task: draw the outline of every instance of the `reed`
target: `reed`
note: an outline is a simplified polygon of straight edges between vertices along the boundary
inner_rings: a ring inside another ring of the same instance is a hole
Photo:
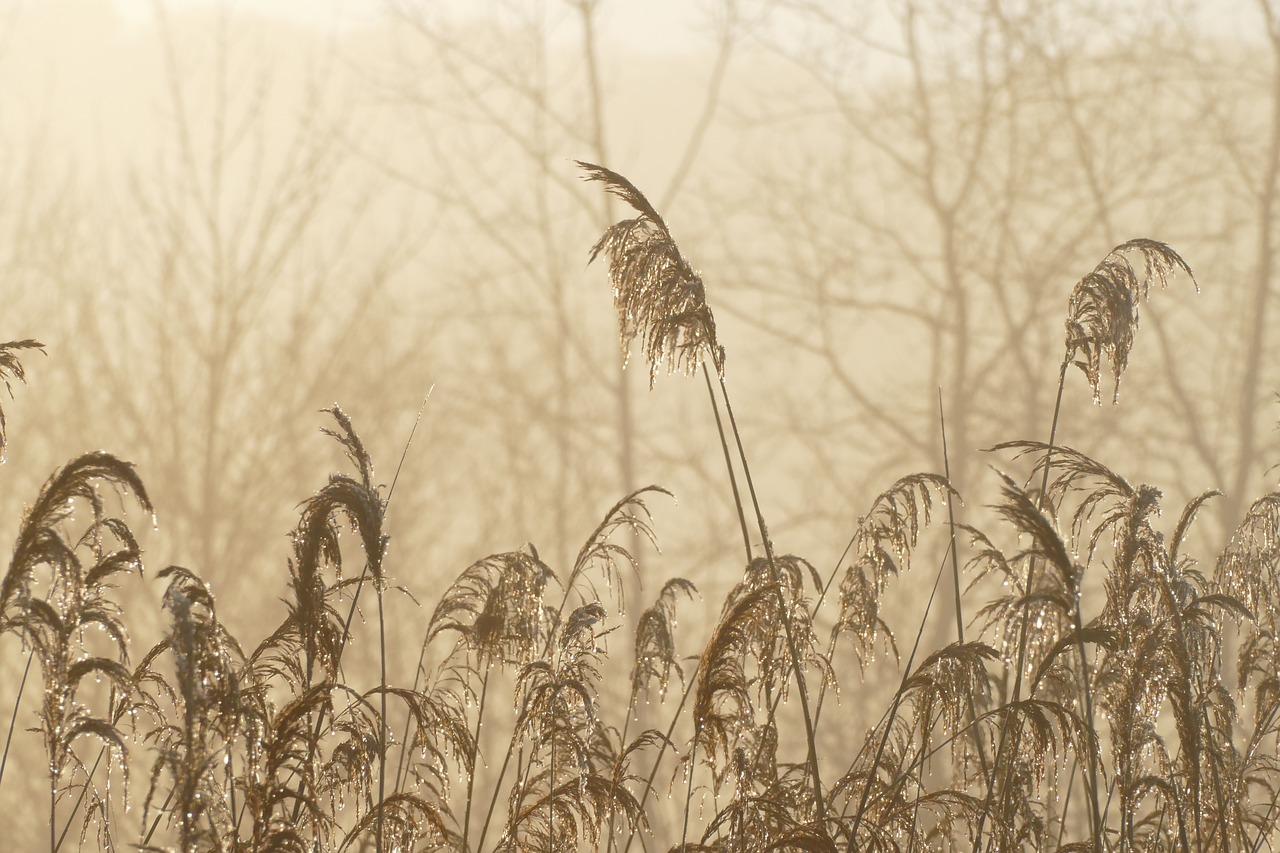
[[[1280,492],[1255,500],[1223,550],[1198,564],[1188,544],[1211,489],[1163,522],[1163,493],[1058,440],[1064,385],[1074,364],[1099,398],[1105,368],[1120,384],[1148,291],[1191,269],[1169,246],[1145,239],[1119,245],[1072,289],[1048,441],[1009,440],[991,450],[1026,480],[997,472],[986,530],[955,516],[959,496],[943,473],[901,476],[852,518],[841,559],[823,570],[775,546],[730,381],[706,286],[644,194],[617,172],[583,163],[584,176],[625,201],[636,215],[611,226],[589,252],[607,262],[624,352],[638,347],[650,376],[703,373],[742,542],[740,571],[698,649],[691,649],[675,615],[698,591],[681,577],[657,586],[631,637],[622,638],[624,576],[650,577],[648,547],[657,541],[646,501],[667,493],[648,486],[609,506],[569,565],[551,566],[532,543],[486,557],[463,569],[427,606],[412,685],[395,684],[390,659],[399,633],[386,604],[414,557],[390,549],[389,497],[350,418],[335,406],[324,428],[350,461],[303,502],[277,586],[284,600],[278,621],[255,648],[243,647],[220,620],[216,590],[192,568],[167,566],[145,582],[163,584],[164,637],[132,665],[127,620],[113,585],[142,573],[143,555],[120,506],[153,507],[133,466],[105,453],[84,454],[53,474],[24,516],[0,591],[0,632],[16,637],[44,691],[38,707],[23,708],[18,687],[0,775],[4,783],[9,743],[28,725],[48,758],[48,846],[159,851],[537,851],[654,849],[754,853],[788,850],[1262,850],[1280,832]],[[899,644],[883,599],[924,554],[940,554],[933,587],[949,572],[956,598],[935,614],[931,594],[906,623],[915,633],[890,696],[873,708],[855,679],[885,650],[896,660]],[[0,344],[0,378],[23,380],[21,357],[38,343]],[[936,618],[955,622],[955,643],[925,648],[926,625]],[[148,768],[140,809],[129,806],[126,783],[129,766]],[[641,696],[663,706],[659,728],[635,726]],[[362,590],[373,585],[377,626],[354,621]],[[379,664],[365,676],[342,662],[360,644]],[[945,527],[930,531],[938,499],[948,502]],[[952,461],[939,395],[944,473]],[[736,538],[723,544],[724,559],[738,562]]]

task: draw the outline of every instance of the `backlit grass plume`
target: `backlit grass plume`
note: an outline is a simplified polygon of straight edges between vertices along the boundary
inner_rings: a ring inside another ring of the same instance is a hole
[[[634,208],[640,215],[613,224],[591,249],[590,258],[593,262],[602,252],[608,258],[615,305],[619,316],[621,345],[626,355],[634,338],[641,337],[642,348],[649,365],[651,387],[663,364],[673,373],[692,375],[703,358],[708,356],[719,372],[724,372],[724,350],[718,343],[714,318],[706,300],[702,279],[680,252],[666,224],[643,194],[624,177],[606,168],[576,160],[585,173],[585,180],[604,182],[607,190]]]
[[[641,691],[649,689],[653,680],[657,678],[659,698],[665,699],[673,669],[684,682],[684,672],[677,657],[674,635],[676,602],[681,594],[693,598],[698,593],[694,584],[684,578],[672,578],[666,582],[653,605],[642,614],[638,623],[635,640],[635,658],[633,667],[630,705],[634,706]]]
[[[739,489],[728,437],[731,432],[759,535],[769,582],[793,674],[805,730],[808,750],[807,771],[812,784],[812,798],[821,832],[825,815],[814,722],[801,654],[802,639],[785,596],[781,573],[757,493],[724,376],[724,351],[716,339],[715,326],[701,279],[680,252],[662,218],[639,190],[622,176],[602,167],[578,161],[588,180],[599,181],[639,212],[640,216],[611,225],[589,253],[592,261],[602,252],[607,252],[624,351],[636,335],[642,335],[649,364],[651,388],[659,365],[666,363],[670,370],[692,374],[703,359],[709,358],[715,367],[729,428],[726,432],[709,374],[704,374],[732,490],[748,565],[755,563],[742,493]],[[686,829],[688,815],[690,786],[686,793]]]
[[[1184,271],[1199,290],[1189,265],[1168,244],[1145,238],[1138,238],[1119,245],[1112,249],[1095,268],[1076,284],[1069,299],[1064,354],[1059,366],[1056,398],[1048,440],[1040,467],[1041,483],[1035,506],[1036,512],[1043,511],[1050,481],[1067,373],[1072,364],[1080,368],[1091,385],[1095,402],[1099,402],[1102,364],[1104,357],[1110,364],[1114,379],[1113,403],[1118,401],[1120,377],[1127,365],[1138,325],[1140,302],[1147,297],[1153,283],[1165,288],[1170,276],[1178,270]],[[1020,700],[1026,660],[1030,611],[1020,621],[1018,654],[1014,671],[1013,702]],[[1091,833],[1094,847],[1101,847],[1101,822],[1096,781],[1092,780],[1089,788]],[[1037,561],[1033,558],[1028,564],[1026,589],[1034,592]],[[997,755],[997,764],[1005,751],[1008,731],[1002,728]],[[1135,252],[1142,256],[1141,276],[1128,257]],[[995,776],[989,780],[988,797],[992,795]],[[1087,695],[1090,683],[1086,674],[1082,682]],[[1090,713],[1085,720],[1092,730],[1093,719]],[[982,835],[982,818],[977,835]]]
[[[1092,388],[1095,402],[1099,402],[1102,361],[1106,357],[1114,378],[1113,402],[1118,399],[1120,379],[1127,365],[1139,320],[1139,303],[1146,299],[1153,283],[1166,288],[1169,277],[1179,270],[1184,271],[1199,290],[1191,269],[1178,253],[1162,242],[1141,238],[1117,246],[1088,274],[1078,282],[1071,294],[1066,329],[1066,351],[1063,367],[1072,362],[1084,372]],[[1140,253],[1144,262],[1141,276],[1129,259],[1130,252]]]
[[[171,631],[146,656],[135,673],[139,707],[151,719],[153,727],[144,737],[158,752],[152,764],[150,787],[143,807],[143,824],[159,824],[163,815],[172,824],[181,850],[213,849],[233,831],[236,819],[235,771],[230,758],[242,739],[251,753],[259,732],[261,697],[250,695],[243,682],[244,656],[237,642],[217,619],[214,597],[208,584],[186,568],[171,565],[156,575],[158,580],[169,580],[162,607],[173,617]],[[168,677],[160,664],[165,657],[172,659],[173,678]],[[168,782],[169,789],[162,801],[159,797]],[[150,847],[144,840],[143,849],[164,849]]]
[[[30,348],[44,352],[44,345],[32,338],[0,344],[0,381],[4,386],[7,392],[12,396],[12,380],[25,382],[25,369],[19,357],[19,352]],[[0,458],[2,458],[7,443],[6,420],[3,407],[0,407]]]
[[[108,794],[100,788],[80,751],[84,740],[97,741],[123,769],[127,748],[117,723],[135,687],[128,668],[128,637],[119,606],[109,597],[118,575],[141,569],[141,551],[126,522],[108,514],[106,500],[98,489],[103,484],[134,495],[145,511],[152,511],[146,491],[131,464],[99,451],[75,459],[51,477],[30,510],[19,533],[11,564],[0,587],[0,632],[16,632],[40,665],[44,691],[38,718],[48,761],[50,851],[58,848],[58,805],[75,793],[77,804],[84,802],[82,839],[96,819],[99,844],[111,850],[111,810]],[[69,535],[77,508],[90,516],[80,536]],[[107,655],[87,635],[100,632],[107,640]],[[106,683],[106,701],[91,685]]]
[[[934,474],[918,473],[901,478],[875,498],[867,514],[859,518],[850,546],[854,556],[842,577],[839,587],[840,612],[832,635],[849,634],[855,645],[860,665],[873,654],[877,640],[881,635],[891,647],[894,642],[893,635],[880,617],[879,601],[890,579],[908,567],[921,530],[931,522],[934,491],[945,499],[959,499],[946,478]]]

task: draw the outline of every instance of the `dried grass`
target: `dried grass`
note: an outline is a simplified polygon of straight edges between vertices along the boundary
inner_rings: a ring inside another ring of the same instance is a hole
[[[157,573],[169,630],[135,667],[113,580],[141,570],[142,556],[127,522],[110,514],[103,489],[128,493],[150,514],[148,494],[131,466],[102,452],[77,458],[51,478],[25,516],[0,591],[0,630],[17,636],[38,668],[44,695],[28,716],[48,758],[50,848],[249,851],[379,850],[530,851],[665,849],[692,851],[1261,849],[1280,826],[1280,575],[1280,493],[1255,501],[1224,551],[1202,571],[1183,545],[1210,491],[1188,504],[1167,536],[1160,530],[1161,491],[1130,482],[1086,453],[1049,442],[1011,441],[994,449],[1042,480],[1037,491],[1001,475],[993,533],[967,526],[967,605],[981,636],[910,657],[884,717],[868,731],[852,731],[842,706],[811,714],[807,698],[895,637],[879,605],[889,583],[910,570],[938,499],[959,500],[944,476],[907,475],[878,496],[852,527],[850,546],[826,582],[804,558],[774,552],[724,384],[720,388],[738,455],[722,432],[729,469],[740,468],[757,518],[762,556],[750,553],[700,653],[683,648],[676,609],[697,591],[684,579],[668,580],[638,620],[633,642],[610,642],[623,623],[623,575],[639,568],[627,542],[656,540],[645,500],[664,491],[644,488],[608,509],[569,567],[548,566],[533,545],[487,557],[466,568],[431,602],[415,684],[387,681],[383,596],[391,591],[385,494],[351,420],[336,407],[326,431],[345,451],[355,471],[335,474],[302,505],[281,590],[287,596],[280,623],[248,654],[219,621],[216,593],[194,570],[171,566]],[[631,182],[604,167],[580,165],[639,214],[610,227],[590,253],[607,258],[624,350],[638,338],[651,375],[726,365],[702,280],[676,246],[666,223]],[[1115,248],[1071,293],[1061,377],[1076,363],[1097,396],[1104,360],[1118,383],[1132,350],[1140,300],[1187,264],[1165,245],[1141,239]],[[342,664],[360,591],[371,583],[378,598],[380,676],[371,685],[348,677]],[[651,840],[664,775],[682,785],[680,835]],[[641,695],[671,710],[665,730],[630,731]],[[129,756],[150,768],[140,808],[127,809]],[[38,343],[0,344],[0,378],[24,378],[19,355]],[[1086,577],[1101,573],[1100,596],[1086,601]]]

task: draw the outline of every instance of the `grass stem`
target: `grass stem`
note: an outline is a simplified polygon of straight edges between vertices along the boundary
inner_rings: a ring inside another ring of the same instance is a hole
[[[32,665],[35,651],[33,647],[28,653],[27,659],[14,702],[14,706],[5,742],[3,755],[0,755],[0,783],[2,783],[12,740],[13,734],[16,727],[16,721],[28,676]]]
[[[825,803],[822,791],[815,730],[810,707],[807,687],[788,603],[782,591],[782,586],[766,524],[762,513],[739,429],[723,375],[720,379],[721,394],[742,467],[744,478],[756,517],[770,571],[770,577],[775,591],[780,618],[784,632],[805,726],[808,754],[808,771],[811,779],[817,822],[825,833]]]

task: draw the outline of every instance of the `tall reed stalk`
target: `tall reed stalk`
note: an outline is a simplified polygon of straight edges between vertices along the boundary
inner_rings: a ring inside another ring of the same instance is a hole
[[[654,541],[643,488],[611,506],[561,578],[529,544],[472,563],[439,595],[425,632],[411,689],[391,683],[396,635],[389,608],[387,513],[413,433],[389,489],[375,484],[372,462],[349,419],[335,406],[328,430],[353,462],[305,501],[293,532],[283,622],[248,655],[217,620],[212,586],[179,566],[160,571],[169,630],[134,669],[114,582],[141,569],[141,551],[127,524],[107,510],[109,492],[131,493],[147,512],[152,506],[133,467],[105,453],[84,454],[54,474],[25,515],[0,590],[0,632],[14,634],[29,653],[0,761],[3,782],[33,662],[45,687],[34,727],[46,751],[49,851],[76,845],[118,850],[121,772],[146,751],[151,773],[134,840],[142,853],[442,850],[482,853],[671,847],[683,853],[925,849],[1260,850],[1278,830],[1280,803],[1280,491],[1256,500],[1210,572],[1198,569],[1183,545],[1209,490],[1187,504],[1169,537],[1157,528],[1163,495],[1153,485],[1135,485],[1060,439],[1067,374],[1079,366],[1098,400],[1104,367],[1115,376],[1114,402],[1149,288],[1190,269],[1167,245],[1143,239],[1119,245],[1072,290],[1048,441],[1007,441],[991,449],[1034,459],[1025,484],[1002,475],[993,514],[1017,543],[1013,550],[957,518],[942,389],[937,408],[945,474],[909,474],[874,498],[826,578],[803,558],[776,550],[725,374],[725,358],[702,282],[647,199],[617,172],[580,163],[585,173],[638,213],[610,227],[590,251],[607,259],[624,352],[637,345],[653,383],[660,372],[703,373],[738,523],[744,567],[690,664],[676,644],[676,600],[696,593],[688,580],[669,580],[637,620],[629,691],[608,691],[604,668],[623,608],[623,573],[639,571],[637,551],[614,540]],[[909,567],[938,498],[947,500],[946,540],[905,661],[881,604],[890,583]],[[867,666],[883,647],[901,667],[893,693],[864,736],[839,712],[837,670]],[[378,618],[376,681],[353,686],[343,663],[361,591],[374,583]],[[950,572],[956,640],[932,651],[923,642],[939,585]],[[678,675],[681,697],[656,728],[634,733],[640,694],[665,696]],[[663,770],[671,770],[669,839],[647,840]],[[0,379],[21,378],[21,342],[0,345]],[[625,720],[609,727],[608,697],[626,695]],[[1100,564],[1104,575],[1084,602],[1084,572]],[[505,691],[515,719],[494,733]],[[482,772],[485,743],[506,753]],[[804,747],[785,727],[801,717]],[[974,607],[976,591],[996,589],[984,607]],[[99,751],[95,762],[80,758],[87,741]],[[342,571],[360,548],[359,574]],[[1238,691],[1223,675],[1235,666]]]
[[[640,215],[613,224],[590,250],[592,260],[606,253],[620,322],[620,340],[625,354],[637,336],[649,367],[651,385],[662,367],[691,374],[709,361],[718,374],[720,393],[765,554],[804,723],[808,754],[807,761],[817,825],[825,827],[825,810],[813,717],[790,605],[784,598],[775,555],[724,376],[725,349],[718,342],[713,314],[706,300],[703,282],[681,253],[666,224],[647,198],[623,176],[606,168],[578,160],[586,180],[602,182],[607,190],[630,205]],[[728,465],[739,521],[745,527],[745,511],[734,480],[733,465]],[[717,408],[713,405],[722,447],[727,463],[730,452]]]
[[[1171,274],[1178,270],[1185,272],[1199,291],[1193,273],[1184,260],[1165,243],[1138,238],[1115,247],[1090,273],[1075,284],[1069,301],[1064,355],[1060,365],[1051,425],[1043,456],[1040,487],[1036,499],[1037,511],[1053,510],[1046,503],[1067,373],[1073,364],[1083,371],[1092,388],[1095,403],[1099,402],[1103,360],[1109,362],[1114,381],[1112,402],[1118,402],[1120,379],[1127,365],[1138,326],[1140,303],[1148,297],[1152,284],[1165,288]],[[1089,820],[1095,851],[1103,849],[1095,746],[1099,742],[1092,707],[1090,670],[1083,640],[1083,627],[1078,596],[1074,604],[1083,697],[1090,746],[1086,755]],[[1037,560],[1029,561],[1025,588],[1027,596],[1019,631],[1012,700],[1016,704],[1021,698],[1026,662],[1031,602],[1035,587]],[[995,765],[1000,768],[1008,746],[1017,751],[1017,734],[1008,732],[1009,716],[1001,727]],[[1132,251],[1141,255],[1143,269],[1141,277],[1128,258]],[[1009,762],[1005,783],[1006,792],[1012,785],[1013,762]],[[978,823],[978,840],[982,835],[985,813]]]

